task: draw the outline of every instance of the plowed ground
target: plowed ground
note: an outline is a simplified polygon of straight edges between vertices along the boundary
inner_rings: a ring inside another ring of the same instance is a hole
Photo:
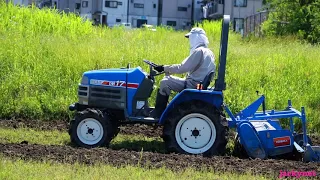
[[[236,157],[228,156],[217,156],[210,158],[206,158],[198,156],[175,154],[166,154],[150,152],[141,152],[129,150],[116,150],[105,148],[86,149],[69,146],[60,146],[46,145],[28,144],[28,142],[24,142],[19,144],[0,144],[0,153],[4,154],[5,157],[20,158],[27,160],[51,160],[56,162],[69,163],[73,163],[78,162],[86,164],[106,163],[114,166],[137,165],[144,167],[153,168],[166,167],[175,171],[183,170],[186,168],[193,168],[197,169],[210,168],[216,170],[214,171],[243,173],[250,172],[254,174],[267,175],[278,178],[280,170],[284,171],[288,171],[292,170],[297,171],[313,171],[320,172],[320,168],[319,163],[305,163],[296,161],[268,159],[269,160],[247,159],[240,159]],[[0,121],[0,126],[16,128],[23,127],[35,128],[43,130],[49,130],[56,129],[66,131],[67,127],[67,123],[63,122],[32,123],[25,121],[9,121]],[[147,136],[160,136],[161,132],[161,128],[154,130],[148,126],[136,125],[134,126],[124,126],[120,133],[131,134],[144,134]],[[319,144],[319,138],[313,138],[314,144]],[[318,176],[313,178],[319,178],[319,174]]]
[[[0,120],[0,127],[19,128],[29,128],[41,130],[57,130],[67,132],[68,128],[69,125],[67,121],[46,121],[28,120],[24,120],[19,119],[15,120]],[[145,125],[128,125],[121,127],[120,134],[135,135],[143,135],[147,137],[160,137],[162,133],[162,129],[160,128],[155,128]],[[310,138],[311,138],[314,145],[320,145],[320,136],[311,135]]]

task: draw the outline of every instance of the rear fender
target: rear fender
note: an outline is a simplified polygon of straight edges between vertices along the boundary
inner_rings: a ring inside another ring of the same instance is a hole
[[[264,159],[267,157],[267,153],[266,153],[262,143],[259,138],[258,134],[253,125],[248,121],[243,121],[239,123],[237,127],[237,131],[240,137],[240,141],[241,143],[244,147],[248,155],[253,158],[257,158]]]
[[[165,110],[159,120],[159,124],[163,124],[166,118],[170,112],[180,104],[186,102],[196,100],[200,100],[208,103],[213,105],[219,109],[222,109],[223,99],[223,95],[221,91],[204,90],[190,89],[185,89],[179,93],[174,97]]]

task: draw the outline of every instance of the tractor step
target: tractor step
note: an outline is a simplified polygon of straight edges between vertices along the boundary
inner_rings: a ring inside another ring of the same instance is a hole
[[[159,119],[150,117],[128,117],[128,121],[129,120],[133,122],[142,123],[158,123]]]

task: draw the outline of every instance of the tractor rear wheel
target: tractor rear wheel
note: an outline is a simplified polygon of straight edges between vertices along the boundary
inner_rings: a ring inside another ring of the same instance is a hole
[[[180,105],[168,115],[168,117],[165,121],[163,132],[163,139],[165,143],[166,150],[169,152],[174,152],[184,154],[201,154],[204,156],[209,157],[215,155],[222,155],[226,152],[227,139],[228,133],[227,122],[223,115],[215,108],[211,105],[207,103],[199,101],[195,101],[181,105]]]
[[[115,133],[112,123],[110,119],[107,115],[102,113],[100,110],[92,109],[87,109],[77,113],[74,120],[70,122],[70,127],[69,131],[71,142],[76,145],[81,147],[88,148],[92,148],[102,146],[108,147]]]

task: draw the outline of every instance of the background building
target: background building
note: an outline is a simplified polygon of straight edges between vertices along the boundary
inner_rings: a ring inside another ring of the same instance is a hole
[[[208,19],[216,19],[221,17],[225,14],[229,14],[235,31],[240,32],[244,29],[244,20],[245,18],[258,12],[263,6],[263,0],[212,0],[212,1],[206,4],[204,8],[208,9],[207,10],[206,15]]]
[[[159,18],[160,20],[160,24],[174,27],[176,29],[187,29],[191,27],[191,21],[193,18],[193,1],[195,0],[160,0],[161,4],[162,4],[161,15]]]
[[[147,24],[157,26],[158,24],[158,18],[159,4],[159,0],[129,0],[129,23],[133,24],[132,25],[132,27],[140,27],[144,24]]]
[[[93,21],[93,24],[104,24],[112,27],[115,25],[125,23],[130,23],[132,27],[140,27],[144,24],[153,25],[162,25],[171,26],[175,29],[190,29],[194,22],[199,22],[205,19],[214,20],[222,18],[224,14],[230,15],[234,30],[238,32],[242,32],[244,28],[244,22],[245,18],[257,13],[263,7],[263,0],[12,0],[14,3],[27,6],[34,2],[41,8],[46,7],[52,7],[67,12],[72,12],[80,15]]]

